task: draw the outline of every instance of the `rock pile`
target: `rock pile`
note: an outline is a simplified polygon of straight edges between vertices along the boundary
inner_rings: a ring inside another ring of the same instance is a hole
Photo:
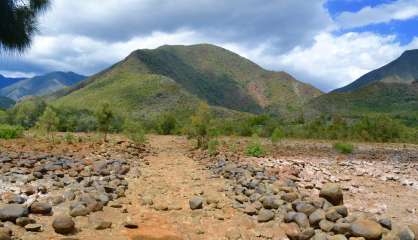
[[[365,240],[375,240],[379,239],[390,240],[414,240],[418,236],[417,225],[393,227],[391,219],[378,219],[374,216],[359,212],[349,214],[348,208],[344,206],[344,199],[343,192],[339,184],[333,183],[322,185],[319,195],[302,193],[296,183],[291,180],[281,182],[274,176],[269,175],[264,167],[260,167],[249,164],[238,164],[222,159],[208,166],[215,174],[230,180],[231,184],[229,195],[234,201],[234,208],[238,209],[260,223],[275,221],[283,222],[282,226],[290,240],[305,240],[309,239],[320,240]]]
[[[76,225],[72,217],[87,216],[92,212],[101,211],[105,205],[111,205],[115,201],[124,196],[129,184],[125,178],[131,168],[130,161],[115,158],[113,152],[101,151],[89,157],[61,156],[22,152],[8,153],[0,153],[0,221],[9,221],[31,232],[40,232],[46,227],[53,228],[56,233],[65,234],[75,231]],[[35,222],[35,215],[41,216],[52,216],[53,220],[52,226],[43,226]],[[95,229],[104,229],[110,227],[111,223],[98,224]],[[6,237],[12,236],[12,231],[7,231]],[[138,156],[138,151],[132,151],[133,155]],[[8,239],[1,236],[0,239]]]

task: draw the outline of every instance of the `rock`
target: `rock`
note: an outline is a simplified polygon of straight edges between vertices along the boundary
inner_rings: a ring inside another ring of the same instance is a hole
[[[130,221],[125,221],[122,225],[126,228],[130,229],[134,229],[138,228],[138,224],[135,223]]]
[[[320,228],[325,232],[329,232],[333,229],[334,225],[334,223],[324,219],[320,221],[319,224]]]
[[[330,221],[335,222],[339,219],[341,219],[343,216],[342,215],[338,213],[336,208],[330,208],[328,209],[327,210],[325,214],[326,218],[326,219]]]
[[[339,185],[337,184],[332,183],[328,183],[323,186],[320,192],[319,196],[326,199],[328,201],[335,206],[344,204],[343,203],[343,194],[341,189]]]
[[[200,197],[193,197],[193,198],[189,200],[189,205],[192,210],[201,209],[203,208],[203,199]]]
[[[309,217],[309,219],[310,225],[315,226],[317,226],[321,220],[325,219],[326,218],[325,213],[325,211],[321,209],[316,209]]]
[[[299,202],[301,203],[297,203],[295,209],[298,213],[299,212],[306,214],[308,216],[313,213],[316,209],[313,205],[305,202]]]
[[[65,234],[67,234],[73,232],[75,229],[75,224],[71,217],[63,215],[59,215],[54,218],[52,225],[56,233]]]
[[[106,229],[111,228],[112,224],[112,222],[106,221],[101,218],[97,217],[91,217],[89,218],[89,222],[93,227],[94,229],[98,230],[102,230]]]
[[[328,235],[322,232],[316,232],[314,236],[313,235],[312,240],[327,240]]]
[[[25,226],[25,230],[32,232],[41,232],[42,230],[42,225],[38,224],[29,224]]]
[[[0,209],[0,220],[5,221],[10,221],[15,222],[16,219],[20,217],[24,217],[28,215],[28,209],[25,207],[21,205],[17,204],[9,204],[1,208]]]
[[[229,240],[240,240],[242,236],[241,235],[240,231],[238,229],[234,228],[230,229],[229,228],[225,235],[225,237]]]
[[[307,216],[303,213],[296,213],[293,218],[293,221],[297,223],[298,224],[300,228],[309,228],[310,226],[310,224]]]
[[[45,215],[50,214],[52,210],[52,206],[47,203],[43,202],[34,202],[30,207],[30,212],[34,214],[40,214]]]
[[[35,220],[28,217],[20,217],[16,219],[16,225],[23,227],[24,227],[29,224],[32,224],[36,222]]]
[[[410,228],[413,233],[414,233],[416,240],[418,240],[418,224],[412,224],[410,225],[409,226],[409,230]]]
[[[400,240],[414,240],[416,236],[415,235],[413,231],[408,227],[403,227],[399,232],[398,237],[399,235]]]
[[[306,229],[300,233],[298,239],[301,240],[307,240],[313,237],[315,233],[314,229],[312,228],[308,228]]]
[[[282,227],[284,229],[285,233],[288,237],[289,239],[294,240],[298,240],[301,232],[299,226],[295,223],[289,223],[287,224],[283,224]]]
[[[346,236],[341,234],[336,234],[338,235],[329,236],[328,235],[327,240],[347,240]]]
[[[351,230],[351,224],[347,223],[336,223],[333,227],[332,231],[338,234],[346,234],[350,232]]]
[[[90,209],[85,206],[81,204],[80,204],[76,206],[70,211],[70,215],[73,217],[82,216],[86,216],[90,213]]]
[[[260,222],[268,222],[274,219],[275,215],[273,211],[264,209],[260,210],[257,217],[257,221]]]
[[[281,199],[288,202],[292,202],[298,199],[299,198],[299,194],[295,192],[288,192],[290,193],[285,193],[285,194],[281,196]]]
[[[264,197],[261,202],[262,202],[263,207],[266,209],[277,209],[279,208],[281,204],[279,200],[274,196],[266,196],[268,197]]]
[[[373,221],[364,219],[360,219],[351,224],[351,232],[353,236],[358,237],[363,237],[368,240],[375,240],[379,239],[382,235],[383,231],[382,227],[377,223]]]
[[[21,196],[17,194],[10,192],[6,192],[2,194],[2,198],[3,202],[10,204],[21,204],[25,202],[25,199]]]
[[[381,219],[379,220],[379,224],[383,227],[390,230],[392,229],[392,221],[390,219],[384,218],[386,219]]]

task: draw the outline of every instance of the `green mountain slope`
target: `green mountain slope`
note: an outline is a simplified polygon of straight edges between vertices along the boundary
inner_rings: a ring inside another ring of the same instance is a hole
[[[265,70],[250,61],[222,48],[211,45],[204,44],[189,46],[165,46],[152,50],[138,50],[130,54],[127,58],[108,69],[82,82],[73,88],[56,93],[56,104],[71,107],[80,107],[93,108],[102,101],[106,100],[117,106],[122,112],[145,115],[148,111],[152,113],[168,111],[175,109],[192,110],[200,100],[206,101],[211,105],[221,108],[252,113],[270,112],[278,114],[285,114],[298,109],[309,100],[320,95],[320,91],[309,85],[300,82],[284,72],[274,72]]]
[[[361,77],[352,83],[342,88],[336,90],[333,92],[351,92],[376,82],[397,83],[411,84],[413,81],[418,80],[418,49],[414,50],[405,51],[399,58],[380,68],[370,72]]]
[[[15,101],[12,99],[6,97],[0,96],[0,109],[7,109],[11,107],[15,104]]]
[[[351,84],[328,94],[323,95],[313,100],[305,106],[305,113],[310,117],[322,114],[335,114],[351,118],[371,114],[386,114],[399,119],[410,125],[418,125],[418,122],[413,123],[418,116],[418,49],[406,52],[398,59],[381,68],[368,73]]]
[[[0,95],[5,96],[12,99],[17,100],[27,96],[40,96],[48,94],[69,86],[73,85],[86,78],[87,77],[71,72],[54,72],[43,75],[18,81],[1,89],[0,90]]]

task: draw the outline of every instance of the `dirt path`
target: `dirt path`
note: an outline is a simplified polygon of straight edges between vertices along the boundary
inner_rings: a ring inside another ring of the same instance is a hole
[[[225,195],[225,181],[219,178],[213,178],[208,171],[186,155],[189,148],[186,138],[155,136],[150,138],[150,144],[156,155],[145,158],[149,164],[141,168],[141,178],[132,181],[130,201],[137,201],[141,204],[133,204],[129,211],[131,220],[139,225],[139,229],[123,231],[132,239],[217,239],[235,239],[233,235],[245,234],[245,229],[253,228],[252,223],[246,216],[232,208],[230,201]],[[189,206],[189,199],[195,196],[200,196],[205,199],[204,207],[200,210],[191,210]],[[149,205],[152,200],[153,204]]]

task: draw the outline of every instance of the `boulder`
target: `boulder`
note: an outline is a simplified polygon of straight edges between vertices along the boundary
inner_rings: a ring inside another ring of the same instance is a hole
[[[5,221],[10,221],[15,222],[16,219],[20,217],[24,217],[28,215],[28,211],[29,212],[27,208],[21,205],[17,204],[9,204],[1,208],[0,209],[0,220]]]
[[[50,204],[43,202],[34,202],[30,207],[30,212],[34,214],[38,214],[47,215],[51,213],[52,211],[52,206]]]
[[[58,217],[57,215],[53,221],[52,225],[56,233],[65,234],[67,234],[73,232],[75,229],[75,224],[71,217],[64,215],[59,215]]]
[[[323,186],[320,192],[319,196],[325,199],[335,206],[344,204],[343,203],[343,193],[341,188],[338,184],[332,183],[328,183]]]
[[[257,217],[257,221],[260,222],[268,222],[274,219],[275,215],[275,213],[274,212],[270,210],[263,209],[261,210],[260,210]]]
[[[189,205],[192,210],[201,209],[203,208],[203,199],[200,197],[193,197],[193,198],[189,200]]]
[[[368,240],[376,240],[381,238],[383,232],[383,228],[377,223],[373,221],[364,219],[360,219],[351,224],[351,232],[353,236],[359,237],[363,237]]]

